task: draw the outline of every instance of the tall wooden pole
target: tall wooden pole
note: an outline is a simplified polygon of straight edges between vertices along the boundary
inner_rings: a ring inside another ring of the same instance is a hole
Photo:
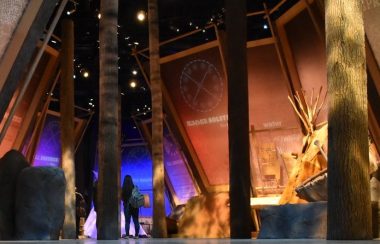
[[[107,240],[115,240],[120,238],[120,227],[119,210],[120,200],[119,196],[120,180],[120,164],[121,154],[120,135],[119,97],[118,84],[118,42],[117,35],[118,13],[118,0],[101,0],[101,14],[99,35],[100,47],[99,51],[100,65],[99,76],[100,80],[99,91],[99,140],[98,144],[99,152],[99,170],[98,193],[98,206],[97,217],[98,239]]]
[[[158,8],[157,4],[157,0],[148,0],[149,39],[150,69],[151,92],[152,102],[152,148],[153,170],[153,238],[165,238],[167,235],[167,230],[165,214],[164,187],[164,172],[163,149],[163,116],[162,93],[162,84],[160,71],[159,40]]]
[[[74,70],[74,65],[73,61],[74,57],[74,24],[72,20],[66,19],[62,21],[62,33],[61,68],[62,78],[60,82],[60,92],[61,136],[61,160],[62,168],[64,172],[67,184],[65,194],[65,217],[62,234],[64,239],[75,239],[76,237],[75,188],[75,165],[74,126],[74,82],[73,78]]]
[[[328,146],[329,150],[328,159],[328,214],[327,239],[337,240],[360,239],[372,239],[371,208],[369,179],[368,124],[367,99],[367,85],[365,51],[365,40],[361,0],[325,0],[327,60],[327,71],[329,99],[328,136]]]
[[[230,198],[230,220],[231,238],[251,238],[252,222],[250,204],[250,164],[249,141],[249,121],[248,98],[247,50],[246,45],[247,24],[246,23],[246,0],[226,0],[226,43],[227,65],[228,87],[228,127],[229,149],[230,171],[230,190],[229,194]]]

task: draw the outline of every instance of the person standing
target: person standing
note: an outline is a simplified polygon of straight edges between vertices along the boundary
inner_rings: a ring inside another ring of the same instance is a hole
[[[125,225],[126,237],[130,236],[129,235],[130,219],[132,217],[134,223],[135,229],[135,235],[134,239],[139,237],[139,230],[140,228],[138,218],[139,220],[139,208],[135,208],[130,204],[130,200],[134,186],[132,178],[129,174],[124,177],[122,188],[122,198],[124,209],[125,221]]]

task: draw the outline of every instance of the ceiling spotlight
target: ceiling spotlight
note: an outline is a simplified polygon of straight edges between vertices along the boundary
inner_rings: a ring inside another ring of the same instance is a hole
[[[137,86],[137,82],[135,80],[131,80],[133,81],[130,81],[129,85],[131,88],[135,88]]]
[[[268,28],[267,24],[264,24],[263,27],[264,29],[268,29]]]
[[[70,0],[71,6],[71,7],[67,9],[70,9],[66,11],[66,14],[69,15],[74,14],[72,13],[76,12],[77,8],[77,4],[79,4],[74,0]]]
[[[146,15],[145,11],[141,10],[137,12],[137,19],[141,22],[142,22],[146,19]]]
[[[87,69],[82,68],[80,71],[80,73],[84,78],[88,78],[90,75],[89,71],[85,70]]]
[[[98,13],[97,17],[99,18],[97,19],[101,19],[102,16],[101,13]]]
[[[66,14],[69,15],[73,14],[76,10],[74,8],[73,10],[67,11]]]
[[[178,28],[177,27],[176,32],[179,32],[181,30]]]
[[[135,75],[137,75],[138,71],[136,70],[132,70],[132,74]]]

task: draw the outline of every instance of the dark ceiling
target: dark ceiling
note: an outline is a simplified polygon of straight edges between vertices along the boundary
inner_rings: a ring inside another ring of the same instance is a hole
[[[98,15],[100,7],[99,0],[76,0],[76,2],[70,1],[67,5],[62,18],[72,18],[75,26],[75,102],[78,106],[96,111],[98,106],[98,85],[99,53],[98,28],[99,22]],[[139,22],[135,16],[139,10],[147,11],[147,0],[125,0],[119,2],[119,32],[118,36],[119,42],[119,85],[122,96],[122,107],[123,117],[129,118],[134,113],[138,110],[150,108],[150,92],[140,72],[135,76],[131,71],[139,69],[131,52],[133,48],[142,49],[148,47],[148,22]],[[225,9],[223,0],[193,0],[189,1],[171,0],[158,0],[159,8],[160,40],[163,41],[193,30],[197,28],[201,29],[212,22],[218,25],[220,29],[224,28],[223,22]],[[267,37],[271,35],[263,15],[259,15],[247,19],[249,40]],[[186,49],[195,43],[200,44],[215,38],[213,33],[205,32],[196,36],[187,43],[179,43],[171,45],[160,52],[173,53],[180,49]],[[263,0],[247,0],[248,13],[263,10]],[[271,18],[275,19],[298,0],[288,0],[281,8],[272,14]],[[269,8],[276,6],[282,0],[265,0]],[[138,85],[134,88],[128,87],[131,79],[136,80]],[[60,37],[60,28],[59,23],[54,34]],[[88,78],[81,76],[86,69],[90,74]],[[73,14],[67,15],[67,11],[75,10]],[[59,93],[57,89],[54,93],[57,97]],[[59,48],[59,43],[52,44]]]

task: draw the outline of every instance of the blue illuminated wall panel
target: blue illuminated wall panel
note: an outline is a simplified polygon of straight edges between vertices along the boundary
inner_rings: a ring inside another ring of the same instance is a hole
[[[60,137],[60,126],[59,117],[49,114],[47,114],[44,127],[40,138],[34,159],[33,164],[35,166],[55,166],[59,167],[60,163],[61,152]]]
[[[127,175],[131,175],[134,183],[140,190],[144,194],[149,194],[150,198],[150,208],[140,208],[140,216],[145,217],[151,217],[153,209],[153,198],[152,169],[152,161],[148,150],[146,146],[133,146],[123,148],[122,154],[121,175],[121,184],[126,174]],[[165,194],[165,202],[166,216],[171,212],[171,206],[167,196]]]
[[[186,165],[179,149],[176,144],[167,127],[164,127],[164,153],[165,169],[167,174],[174,189],[176,195],[180,204],[185,204],[189,199],[197,194],[195,187]]]

